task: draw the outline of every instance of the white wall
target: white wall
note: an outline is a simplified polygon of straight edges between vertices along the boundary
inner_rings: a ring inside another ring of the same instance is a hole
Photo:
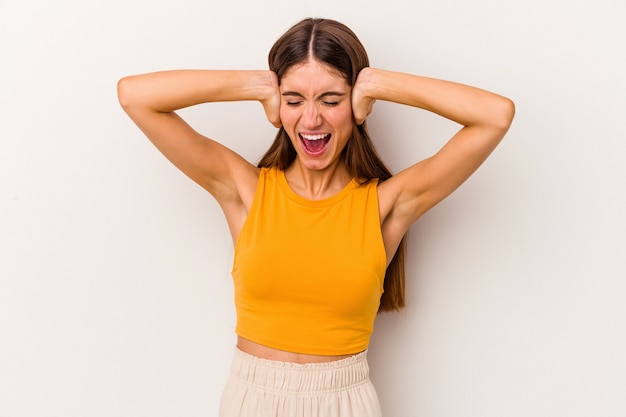
[[[371,65],[474,84],[511,97],[518,107],[513,128],[489,161],[455,194],[422,218],[411,230],[408,269],[408,307],[404,313],[379,317],[370,352],[371,366],[386,417],[626,416],[626,261],[625,183],[626,129],[625,5],[615,0],[563,2],[557,0],[404,2],[318,1],[301,5],[290,1],[230,2],[141,0],[75,1],[2,1],[0,15],[0,417],[213,416],[232,355],[234,315],[230,274],[232,247],[220,210],[211,198],[169,164],[134,127],[116,103],[115,84],[122,75],[172,68],[265,68],[268,48],[287,27],[306,15],[333,17],[351,25],[369,50]],[[369,125],[386,160],[397,170],[434,152],[457,127],[415,109],[378,102]],[[257,103],[204,105],[184,112],[194,126],[255,161],[269,144],[274,132]]]

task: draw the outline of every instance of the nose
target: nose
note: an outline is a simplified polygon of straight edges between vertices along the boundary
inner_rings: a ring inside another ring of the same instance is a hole
[[[305,106],[304,112],[302,117],[303,119],[303,124],[306,129],[313,129],[319,127],[322,123],[322,118],[317,104],[313,103]]]

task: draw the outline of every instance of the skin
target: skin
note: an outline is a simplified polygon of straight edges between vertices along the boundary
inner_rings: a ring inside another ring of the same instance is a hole
[[[298,155],[295,161],[286,171],[286,177],[291,187],[298,193],[312,200],[329,197],[340,191],[351,179],[349,173],[340,158],[342,152],[350,137],[353,125],[351,99],[351,88],[342,76],[331,70],[327,66],[312,60],[289,69],[283,77],[280,88],[281,98],[280,117],[284,127]],[[324,151],[319,154],[311,155],[306,151],[300,135],[309,136],[325,135],[330,137]]]
[[[362,123],[370,113],[375,100],[383,100],[411,106],[433,112],[460,124],[461,128],[436,154],[405,169],[378,186],[381,226],[388,264],[406,231],[418,218],[452,192],[472,174],[496,147],[510,126],[514,113],[514,104],[504,97],[466,85],[379,69],[364,68],[352,89],[337,72],[312,58],[286,71],[279,88],[275,73],[268,71],[172,71],[125,77],[118,84],[118,94],[121,105],[136,124],[167,158],[192,179],[214,196],[224,211],[233,240],[237,239],[252,203],[259,175],[259,169],[225,146],[196,132],[174,112],[179,109],[204,102],[255,100],[261,103],[268,119],[275,127],[284,126],[297,152],[296,160],[286,171],[287,180],[294,191],[306,198],[314,200],[333,196],[351,180],[344,164],[339,157],[349,138],[353,123]],[[238,348],[261,358],[300,363],[331,361],[347,357],[307,355],[270,348],[239,337]],[[319,155],[312,155],[303,150],[300,135],[331,135],[326,150]]]

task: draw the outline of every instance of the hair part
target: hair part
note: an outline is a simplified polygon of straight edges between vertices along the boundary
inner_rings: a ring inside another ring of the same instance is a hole
[[[268,59],[270,69],[276,73],[279,84],[287,71],[294,66],[303,64],[312,59],[324,64],[342,76],[350,86],[354,86],[360,71],[369,65],[369,60],[365,49],[353,31],[343,24],[331,19],[307,18],[294,25],[277,40],[269,52]],[[344,149],[341,156],[350,174],[362,184],[377,179],[382,183],[393,175],[377,153],[367,131],[365,123],[358,125],[354,122],[351,136]],[[398,310],[405,306],[405,261],[406,249],[405,236],[402,240],[391,262],[387,268],[384,281],[384,292],[381,298],[379,312]],[[284,128],[280,127],[274,141],[258,163],[258,167],[276,167],[281,170],[286,170],[296,158],[297,154]]]

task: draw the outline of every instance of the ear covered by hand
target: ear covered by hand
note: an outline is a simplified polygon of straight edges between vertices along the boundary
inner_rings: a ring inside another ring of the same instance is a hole
[[[351,97],[353,114],[356,124],[361,125],[372,111],[375,100],[367,95],[367,88],[370,68],[365,68],[360,71],[355,84],[352,89],[352,93]],[[268,71],[268,86],[267,93],[261,101],[268,121],[278,128],[282,126],[280,118],[280,107],[281,99],[277,76],[273,71]]]
[[[365,67],[361,70],[352,89],[352,108],[355,121],[356,121],[357,125],[361,125],[372,111],[375,100],[368,95],[367,88],[369,81],[369,76],[370,68]]]

